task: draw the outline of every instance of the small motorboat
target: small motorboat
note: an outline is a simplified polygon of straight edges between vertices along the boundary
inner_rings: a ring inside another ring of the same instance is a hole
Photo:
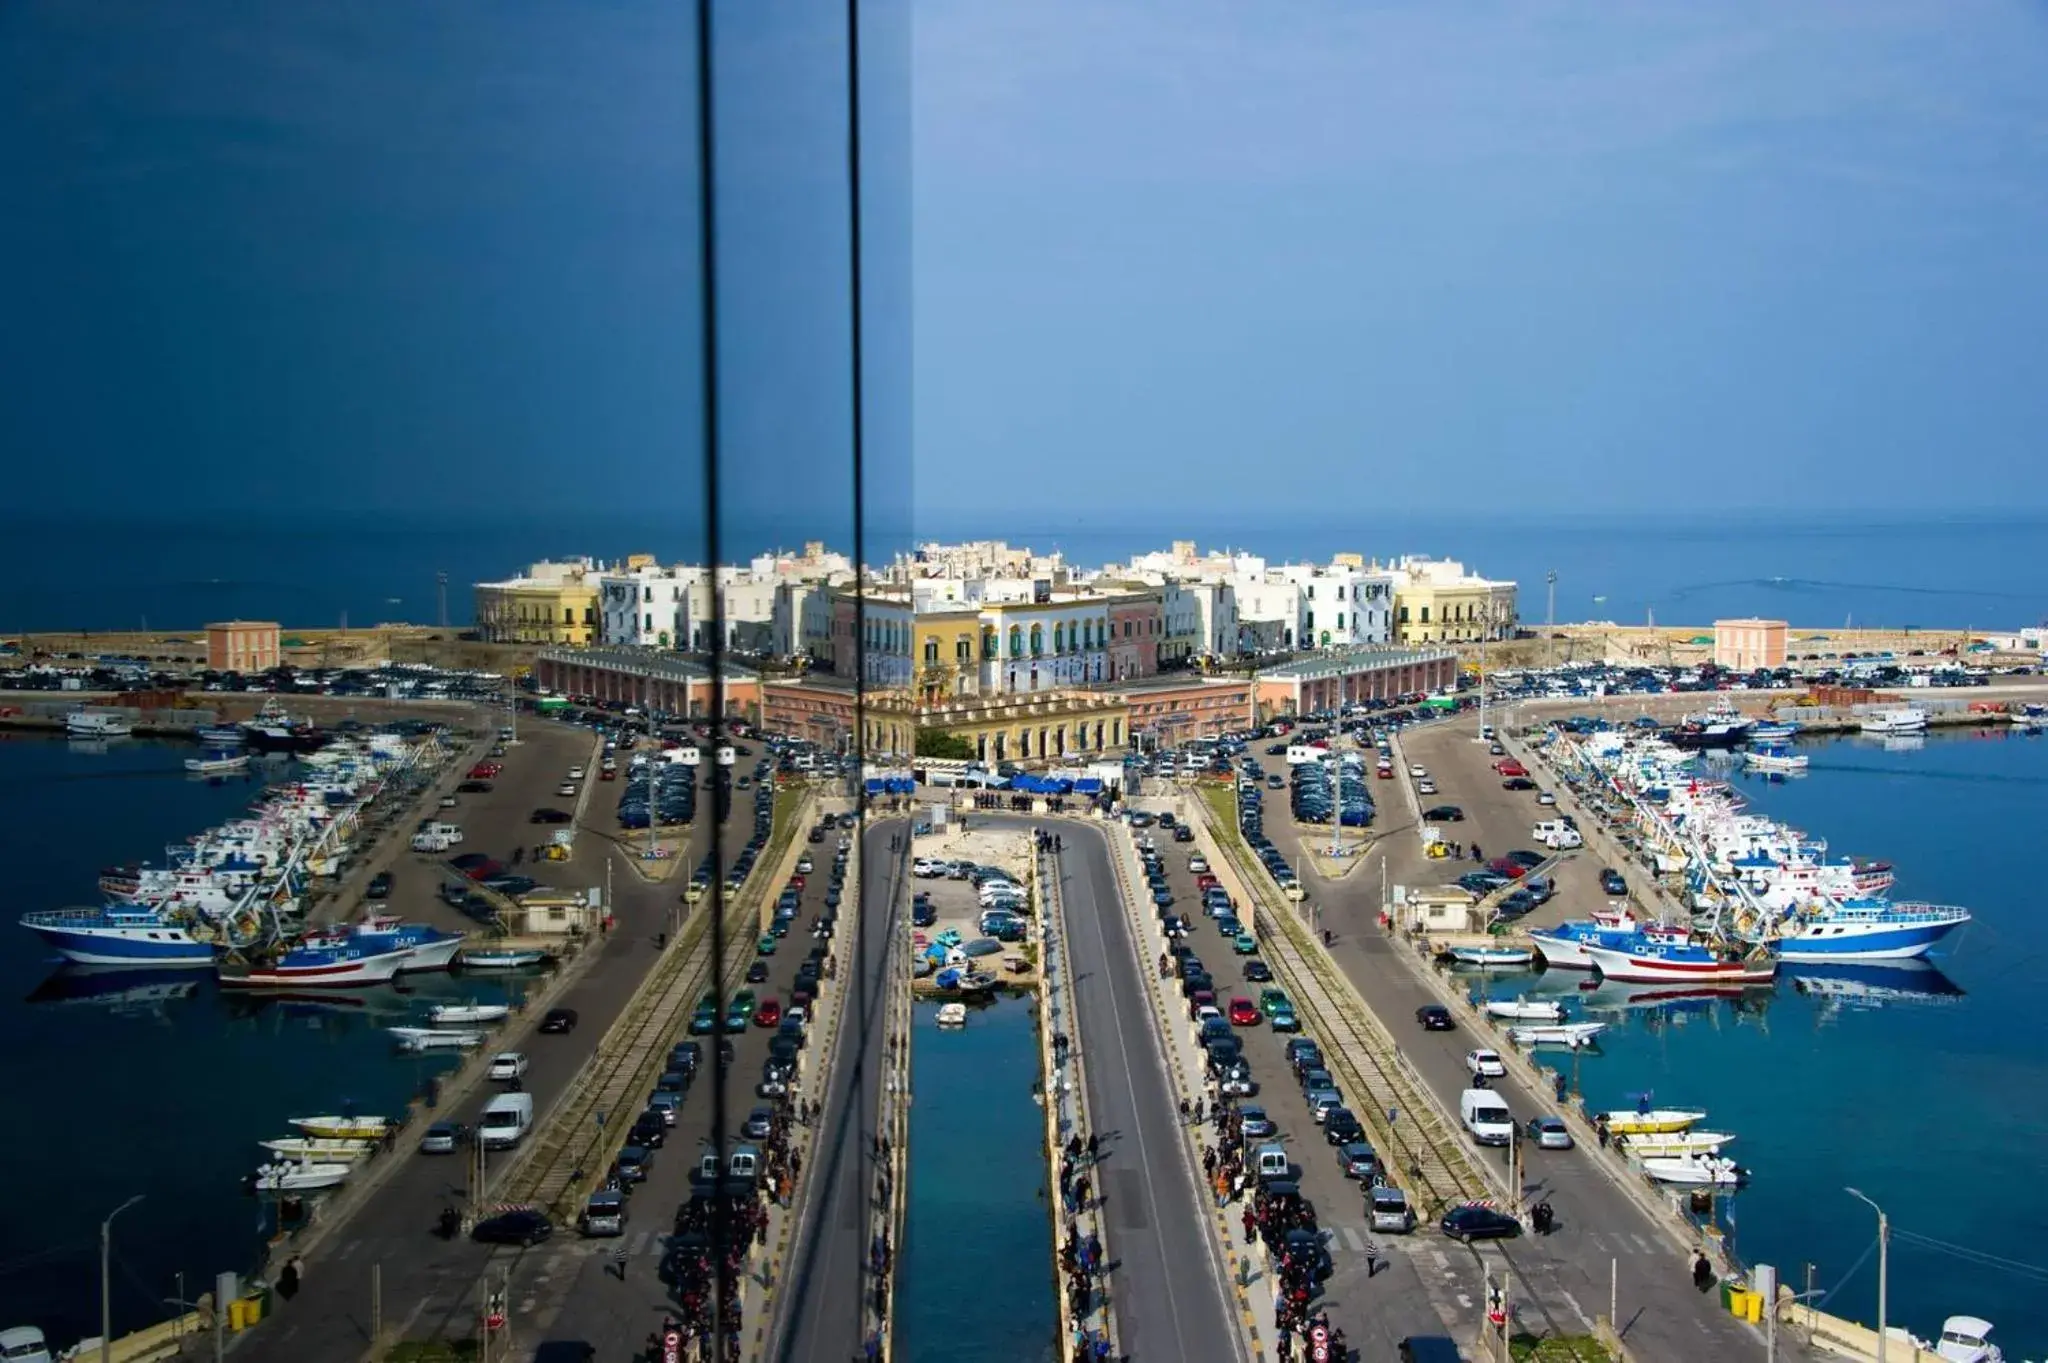
[[[1736,1186],[1747,1181],[1748,1172],[1729,1158],[1705,1154],[1688,1154],[1672,1156],[1652,1156],[1641,1159],[1644,1172],[1660,1182],[1686,1186]]]
[[[964,1026],[967,1020],[967,1009],[963,1003],[955,1001],[941,1005],[938,1011],[936,1021],[940,1027],[957,1027]]]
[[[506,1018],[511,1011],[509,1005],[469,1003],[436,1005],[429,1010],[428,1017],[431,1022],[438,1026],[495,1022]]]
[[[966,974],[960,979],[959,990],[964,994],[983,994],[992,993],[999,984],[998,978],[993,973],[976,971]]]
[[[1661,1109],[1607,1112],[1600,1118],[1612,1134],[1629,1135],[1672,1133],[1688,1130],[1708,1115],[1701,1110]]]
[[[1718,1154],[1721,1148],[1737,1138],[1732,1133],[1705,1131],[1686,1131],[1669,1133],[1623,1135],[1616,1138],[1616,1147],[1629,1153],[1647,1157],[1664,1157],[1695,1154]]]
[[[338,1186],[353,1173],[353,1165],[344,1163],[320,1163],[297,1161],[282,1161],[261,1166],[250,1179],[253,1190],[267,1192],[297,1192],[319,1190]]]
[[[1490,1016],[1503,1019],[1558,1023],[1564,1021],[1565,1009],[1558,1000],[1521,998],[1508,1000],[1489,1000],[1484,1009]]]
[[[539,964],[546,959],[546,953],[540,949],[523,948],[465,947],[459,953],[458,962],[463,968],[479,970],[519,969]]]
[[[1524,967],[1533,963],[1535,954],[1532,948],[1507,946],[1460,945],[1449,947],[1449,954],[1460,964],[1487,968],[1506,967]]]
[[[1987,1319],[1960,1315],[1947,1318],[1944,1322],[1939,1340],[1933,1347],[1934,1356],[1946,1363],[2005,1363],[2005,1356],[1999,1346],[1991,1340],[1994,1327]]]
[[[289,1119],[288,1124],[309,1136],[329,1138],[342,1138],[377,1141],[383,1138],[392,1125],[387,1118],[380,1116],[319,1116]]]
[[[1510,1040],[1521,1046],[1560,1045],[1576,1049],[1590,1044],[1608,1025],[1603,1022],[1580,1022],[1576,1023],[1543,1024],[1509,1027],[1508,1034]]]
[[[402,1047],[410,1051],[468,1049],[481,1045],[486,1038],[483,1032],[410,1027],[389,1027],[388,1031]]]
[[[263,1141],[259,1144],[274,1155],[286,1160],[336,1162],[352,1162],[369,1156],[376,1148],[376,1142],[356,1139],[309,1137],[287,1137]]]
[[[251,758],[246,754],[229,755],[225,754],[215,754],[204,757],[184,759],[184,767],[189,772],[207,775],[223,775],[242,770],[248,766]]]

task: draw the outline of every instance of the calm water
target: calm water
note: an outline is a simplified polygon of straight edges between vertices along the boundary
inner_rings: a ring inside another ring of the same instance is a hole
[[[1057,1319],[1053,1291],[1043,1112],[1031,1097],[1039,1074],[1035,1006],[1031,999],[1005,999],[973,1011],[965,1029],[940,1031],[935,1023],[936,1005],[918,1006],[913,1050],[912,1173],[897,1300],[898,1343],[909,1363],[1032,1363],[1055,1358]]]
[[[354,1106],[361,1113],[397,1110],[449,1061],[397,1056],[382,1028],[458,989],[450,977],[429,978],[408,999],[389,990],[339,992],[319,1003],[260,1002],[223,996],[203,972],[67,975],[33,935],[0,923],[0,1090],[12,1096],[15,1119],[0,1127],[0,1166],[11,1171],[8,1213],[0,1219],[0,1324],[39,1324],[60,1348],[98,1332],[98,1232],[100,1219],[132,1194],[147,1195],[115,1222],[111,1289],[116,1331],[131,1329],[171,1313],[164,1300],[209,1289],[215,1272],[251,1269],[264,1226],[264,1205],[240,1192],[240,1179],[264,1159],[257,1140],[291,1135],[286,1118]],[[108,862],[160,856],[163,847],[240,813],[261,791],[255,783],[197,783],[181,769],[190,748],[123,740],[93,752],[64,741],[0,740],[0,817],[8,828],[15,910],[94,902],[97,871]],[[502,1000],[507,982],[462,987],[463,997]]]
[[[1785,783],[1741,781],[1755,808],[1829,841],[1833,852],[1891,858],[1900,871],[1894,897],[1968,905],[1978,919],[1946,945],[1937,973],[1805,966],[1758,999],[1589,1015],[1617,1020],[1580,1071],[1590,1104],[1624,1108],[1647,1089],[1660,1104],[1706,1108],[1709,1127],[1739,1136],[1730,1152],[1756,1175],[1723,1211],[1740,1258],[1777,1264],[1786,1283],[1801,1289],[1811,1262],[1816,1286],[1833,1291],[1824,1308],[1868,1323],[1876,1318],[1875,1216],[1841,1189],[1854,1185],[1882,1205],[1892,1220],[1890,1319],[1930,1338],[1947,1314],[1980,1314],[1997,1324],[2008,1359],[2048,1353],[2048,1314],[2039,1310],[2048,1192],[2036,1175],[2048,1133],[2048,1061],[2041,1050],[2041,990],[2048,945],[2025,865],[2048,818],[2048,741],[2003,734],[1928,738],[1917,750],[1887,750],[1880,740],[1848,738],[1801,745],[1814,759],[1810,776]],[[1869,996],[1872,982],[1907,992],[1900,999]],[[1531,986],[1545,992],[1576,981],[1556,975]]]
[[[2036,550],[2048,535],[2048,521],[2035,519],[1890,522],[1809,515],[1689,521],[1676,515],[1630,525],[1560,517],[1531,522],[1393,514],[1365,536],[1354,520],[1306,516],[1286,524],[1166,521],[1129,507],[1063,522],[1021,524],[948,518],[907,524],[893,504],[871,513],[867,557],[878,562],[916,540],[998,537],[1092,567],[1195,537],[1204,548],[1237,547],[1280,561],[1409,552],[1460,558],[1476,570],[1521,582],[1524,620],[1545,618],[1544,573],[1557,571],[1557,619],[1698,624],[1720,617],[1760,615],[1812,626],[2018,627],[2048,616],[2048,567]],[[436,573],[448,573],[448,618],[458,626],[473,619],[471,583],[506,576],[534,559],[583,553],[609,559],[644,550],[671,562],[702,557],[702,514],[524,515],[515,507],[483,524],[407,515],[222,521],[203,536],[167,536],[140,522],[0,522],[20,566],[0,621],[0,630],[183,628],[234,616],[281,620],[300,627],[438,620]],[[850,553],[849,516],[769,516],[729,512],[722,529],[728,560],[818,537]],[[97,546],[88,559],[68,551],[84,538]],[[1891,563],[1912,563],[1912,572],[1872,570]]]

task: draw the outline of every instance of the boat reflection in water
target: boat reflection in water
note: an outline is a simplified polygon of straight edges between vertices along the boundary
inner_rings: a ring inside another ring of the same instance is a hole
[[[1826,1011],[1848,1008],[1863,1010],[1903,1004],[1954,1003],[1964,997],[1964,990],[1927,959],[1829,963],[1784,963],[1780,974],[1799,993],[1822,1001]]]
[[[56,1004],[93,1006],[118,1014],[160,1014],[167,1005],[192,998],[204,982],[188,970],[79,965],[69,963],[57,969],[26,996],[26,1002],[36,1005]]]
[[[1680,1025],[1692,1017],[1713,1018],[1724,1011],[1738,1019],[1764,1016],[1776,992],[1771,985],[1655,984],[1602,981],[1595,988],[1582,988],[1576,997],[1578,1007],[1588,1014],[1605,1013],[1636,1017],[1652,1030],[1664,1024]]]

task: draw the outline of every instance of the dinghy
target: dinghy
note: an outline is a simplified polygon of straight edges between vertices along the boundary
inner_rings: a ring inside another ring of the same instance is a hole
[[[262,1141],[258,1144],[281,1159],[305,1161],[352,1162],[367,1157],[377,1148],[374,1141],[340,1138],[289,1137]]]
[[[1705,1131],[1687,1131],[1671,1133],[1625,1135],[1615,1138],[1616,1147],[1628,1153],[1648,1157],[1665,1157],[1696,1154],[1718,1154],[1721,1148],[1737,1138],[1732,1133]]]
[[[1529,948],[1502,946],[1476,946],[1461,945],[1449,947],[1450,955],[1460,964],[1484,967],[1523,967],[1534,963],[1534,951]]]
[[[1641,1160],[1644,1172],[1661,1182],[1686,1186],[1736,1186],[1746,1181],[1748,1173],[1730,1158],[1701,1154],[1672,1156],[1652,1156]]]
[[[967,1010],[964,1004],[959,1002],[948,1002],[939,1008],[936,1020],[940,1027],[955,1027],[964,1026],[967,1020]]]
[[[379,1116],[319,1116],[315,1117],[289,1119],[288,1124],[309,1136],[366,1140],[381,1140],[392,1125],[387,1118]]]
[[[537,949],[509,948],[465,948],[459,952],[458,962],[463,968],[474,970],[523,968],[539,964],[546,959],[546,953]]]
[[[484,1033],[473,1031],[461,1031],[411,1027],[390,1027],[388,1031],[406,1050],[468,1049],[481,1045],[486,1038]]]
[[[495,1022],[506,1018],[510,1012],[510,1005],[469,1003],[437,1005],[430,1009],[428,1015],[430,1021],[437,1025],[472,1024]]]
[[[354,1170],[351,1164],[283,1161],[261,1166],[250,1179],[253,1190],[267,1192],[304,1192],[334,1187],[345,1181]]]
[[[1680,1132],[1687,1130],[1706,1117],[1705,1111],[1673,1109],[1647,1109],[1632,1111],[1618,1111],[1602,1114],[1610,1133],[1630,1135]]]
[[[1580,1022],[1509,1027],[1508,1032],[1509,1039],[1520,1046],[1558,1045],[1575,1048],[1590,1044],[1607,1025],[1603,1022]]]
[[[1558,1023],[1564,1021],[1565,1011],[1562,1004],[1556,1000],[1523,998],[1507,1000],[1489,1000],[1484,1007],[1490,1016],[1503,1019]]]

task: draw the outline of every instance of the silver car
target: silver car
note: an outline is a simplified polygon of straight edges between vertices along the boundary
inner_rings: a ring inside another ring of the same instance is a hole
[[[1558,1116],[1544,1115],[1533,1118],[1527,1124],[1526,1132],[1528,1139],[1540,1148],[1557,1150],[1572,1149],[1574,1142],[1566,1123]]]

